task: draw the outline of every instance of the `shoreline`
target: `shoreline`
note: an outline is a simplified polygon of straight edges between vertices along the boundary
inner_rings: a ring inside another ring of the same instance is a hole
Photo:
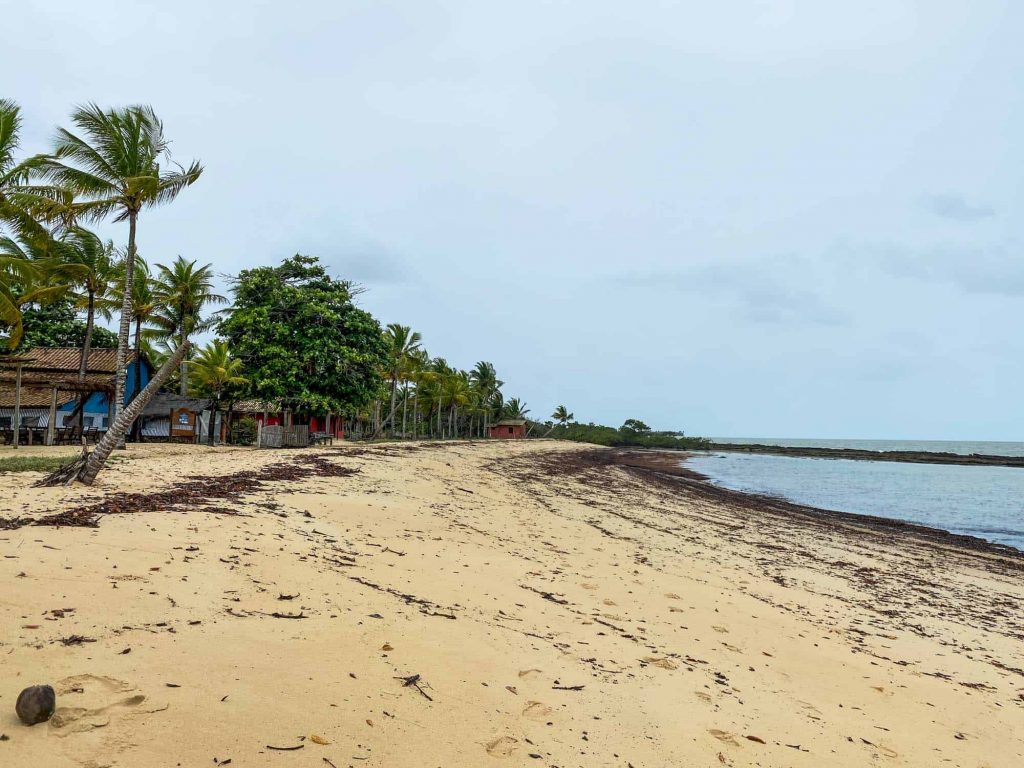
[[[360,444],[292,451],[150,445],[130,449],[96,487],[32,488],[32,473],[4,476],[13,491],[0,501],[0,518],[16,522],[0,532],[0,577],[8,586],[0,603],[0,764],[75,768],[112,765],[323,765],[408,768],[430,765],[514,765],[658,768],[667,765],[812,768],[857,766],[1012,765],[1024,759],[1024,736],[1016,726],[1024,710],[1024,563],[921,530],[895,536],[891,527],[728,493],[666,465],[678,457],[549,441]],[[15,719],[12,704],[22,686],[44,683],[55,686],[59,712],[48,724],[27,728]]]
[[[914,451],[874,451],[862,449],[791,446],[780,446],[764,444],[710,443],[708,452],[753,453],[807,458],[842,459],[861,461],[873,461],[974,466],[998,466],[1024,468],[1024,457],[1007,456],[983,454],[958,454],[946,452]]]
[[[1013,546],[996,543],[980,537],[955,533],[948,530],[883,516],[827,509],[801,504],[779,497],[731,489],[717,484],[708,476],[680,464],[693,452],[677,453],[661,451],[663,458],[647,457],[647,451],[625,451],[631,456],[623,461],[625,466],[673,478],[692,489],[692,483],[699,483],[709,497],[771,510],[780,513],[845,523],[858,527],[870,528],[881,533],[897,533],[917,537],[936,544],[961,548],[975,552],[1024,561],[1024,551]],[[660,453],[652,450],[651,454]]]

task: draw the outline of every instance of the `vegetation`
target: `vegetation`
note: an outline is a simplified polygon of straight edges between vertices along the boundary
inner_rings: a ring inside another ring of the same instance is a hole
[[[242,361],[232,357],[225,341],[217,339],[199,351],[195,358],[187,364],[195,373],[195,392],[208,396],[212,399],[211,415],[208,421],[208,443],[211,447],[214,443],[216,415],[220,410],[221,400],[229,390],[243,386],[249,381],[241,375]]]
[[[708,439],[697,437],[687,437],[678,433],[662,431],[654,431],[640,420],[629,419],[618,429],[602,425],[571,423],[554,425],[548,434],[551,438],[598,444],[608,446],[619,446],[687,450],[703,450],[709,447]]]
[[[79,375],[84,377],[92,348],[117,348],[114,419],[84,466],[70,468],[62,477],[90,482],[161,386],[211,399],[214,413],[226,402],[228,421],[235,401],[252,398],[302,417],[336,416],[351,438],[484,438],[494,421],[520,418],[528,423],[527,435],[618,445],[670,448],[700,447],[703,440],[655,431],[641,421],[630,418],[619,429],[575,422],[574,414],[561,404],[544,425],[530,419],[530,409],[519,397],[506,397],[494,364],[482,360],[466,371],[427,353],[420,333],[396,322],[385,327],[354,303],[362,288],[330,275],[315,257],[296,255],[278,265],[247,269],[231,281],[232,306],[214,312],[229,300],[216,292],[212,266],[179,256],[169,263],[151,266],[137,254],[138,219],[144,209],[168,203],[202,176],[203,167],[194,161],[186,167],[171,164],[162,124],[149,106],[103,109],[91,103],[73,110],[70,129],[59,128],[52,153],[18,160],[20,113],[15,103],[0,99],[0,329],[2,346],[15,351],[30,346],[72,346],[81,349]],[[129,345],[159,368],[144,389],[138,365],[132,401],[123,405]],[[128,224],[124,248],[103,240],[81,223],[107,219]],[[245,418],[231,428],[233,440],[254,441],[256,421]],[[193,356],[193,336],[212,331],[219,335]],[[97,323],[118,316],[116,335]],[[207,439],[212,445],[216,421],[211,418]]]
[[[382,373],[389,365],[387,342],[376,319],[353,304],[354,285],[346,281],[332,279],[314,257],[295,255],[276,267],[261,267],[243,271],[233,283],[234,304],[219,325],[219,331],[243,365],[248,382],[248,395],[266,401],[280,401],[286,409],[317,414],[347,412],[373,404],[384,392]]]

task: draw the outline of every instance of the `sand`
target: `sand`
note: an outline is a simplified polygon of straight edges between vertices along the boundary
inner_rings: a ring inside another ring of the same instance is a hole
[[[615,464],[611,450],[539,441],[340,447],[286,452],[163,446],[131,447],[94,488],[31,489],[32,473],[1,475],[0,519],[36,520],[102,501],[126,514],[100,514],[97,528],[23,525],[0,532],[0,767],[121,766],[389,766],[1024,766],[1024,569],[1020,560],[899,533],[744,504],[690,483]],[[58,710],[51,722],[29,728],[16,721],[13,704],[21,688],[38,682],[56,687]],[[220,478],[164,495],[187,475]]]

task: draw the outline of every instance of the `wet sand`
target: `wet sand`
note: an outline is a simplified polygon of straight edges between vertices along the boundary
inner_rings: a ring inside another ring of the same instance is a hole
[[[133,447],[96,488],[32,489],[32,473],[0,475],[0,733],[0,766],[64,766],[361,766],[1012,766],[1024,763],[1024,562],[1006,553],[920,530],[730,494],[672,469],[674,459],[545,441],[336,447],[292,452],[164,446]],[[23,686],[50,682],[58,691],[58,713],[49,723],[27,729],[14,718],[14,700]]]

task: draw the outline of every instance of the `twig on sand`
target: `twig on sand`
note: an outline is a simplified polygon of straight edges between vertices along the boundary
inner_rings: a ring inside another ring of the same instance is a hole
[[[420,685],[421,677],[420,673],[409,676],[399,676],[394,678],[403,681],[403,687],[413,687],[423,695],[428,701],[433,701],[432,697],[425,692]]]
[[[282,747],[269,745],[265,745],[267,749],[278,751],[295,751],[304,748],[305,744],[301,744],[296,746]]]
[[[275,611],[269,614],[272,617],[282,619],[304,619],[308,617],[302,612],[295,614],[283,613]]]

